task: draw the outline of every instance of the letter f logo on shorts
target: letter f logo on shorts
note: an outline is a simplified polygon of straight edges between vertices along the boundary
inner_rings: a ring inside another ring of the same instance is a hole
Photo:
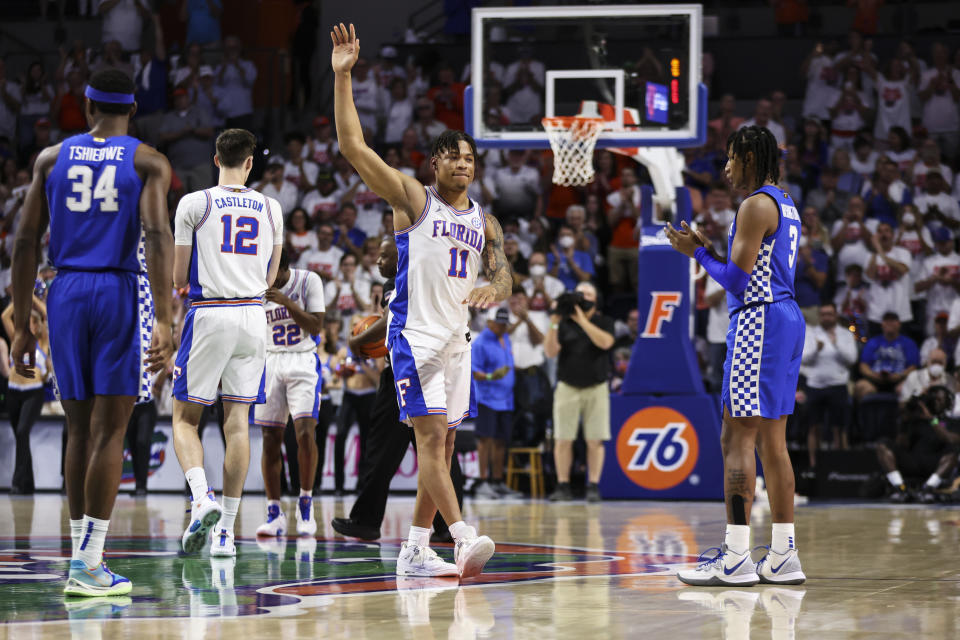
[[[397,390],[401,408],[406,406],[405,394],[411,383],[409,378],[404,378],[396,381]]]
[[[644,330],[640,337],[647,338],[658,338],[662,337],[662,323],[672,320],[673,314],[676,307],[680,304],[682,297],[682,293],[674,291],[672,292],[652,291],[651,294],[652,298]]]

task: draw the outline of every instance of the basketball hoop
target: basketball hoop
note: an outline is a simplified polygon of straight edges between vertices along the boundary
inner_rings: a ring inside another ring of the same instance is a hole
[[[602,117],[563,116],[542,118],[542,124],[548,135],[554,158],[553,183],[563,186],[585,186],[594,179],[594,171],[592,157],[597,140],[604,127],[605,121]]]

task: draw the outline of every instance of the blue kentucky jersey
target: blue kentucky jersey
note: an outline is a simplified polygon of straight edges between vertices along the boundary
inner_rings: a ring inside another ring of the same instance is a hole
[[[128,136],[95,138],[88,133],[64,139],[56,162],[46,182],[46,193],[49,207],[50,225],[49,260],[56,268],[83,271],[116,271],[139,272],[138,247],[141,237],[139,206],[142,182],[134,166],[135,153],[141,141]]]
[[[775,186],[767,185],[754,192],[751,196],[762,193],[767,194],[777,202],[780,214],[778,228],[773,234],[764,238],[746,288],[742,294],[738,296],[728,292],[727,297],[728,310],[731,315],[745,306],[791,299],[795,297],[795,274],[801,229],[800,216],[789,194]],[[731,225],[728,237],[728,257],[732,255],[733,242],[736,232],[737,218]]]

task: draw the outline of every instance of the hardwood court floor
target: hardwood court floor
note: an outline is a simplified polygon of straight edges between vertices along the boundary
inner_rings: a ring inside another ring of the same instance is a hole
[[[235,562],[178,556],[186,502],[178,496],[152,495],[145,499],[118,498],[107,546],[110,567],[134,581],[131,597],[66,601],[60,593],[69,549],[66,503],[61,496],[10,497],[0,496],[0,634],[3,638],[168,638],[248,640],[254,638],[430,639],[515,638],[527,639],[680,638],[957,638],[960,615],[960,513],[953,509],[873,504],[809,505],[798,509],[798,541],[808,582],[801,587],[725,589],[685,588],[672,574],[704,549],[720,542],[724,526],[722,505],[709,503],[609,502],[595,505],[530,502],[470,502],[466,518],[495,539],[498,549],[483,576],[472,581],[395,579],[393,563],[413,505],[411,498],[391,498],[382,541],[377,545],[335,538],[328,520],[349,510],[350,499],[319,498],[315,511],[320,524],[317,541],[292,539],[259,544],[252,536],[265,508],[262,496],[245,498],[238,523],[238,557]],[[755,545],[768,543],[769,516],[759,507],[754,514]],[[284,505],[293,525],[293,500]]]

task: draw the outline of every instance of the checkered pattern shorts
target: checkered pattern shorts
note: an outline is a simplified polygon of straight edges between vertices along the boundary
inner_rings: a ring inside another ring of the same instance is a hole
[[[727,358],[724,366],[723,403],[731,417],[762,417],[775,419],[793,412],[804,339],[805,323],[795,302],[791,298],[782,301],[745,307],[733,314],[727,336]]]

